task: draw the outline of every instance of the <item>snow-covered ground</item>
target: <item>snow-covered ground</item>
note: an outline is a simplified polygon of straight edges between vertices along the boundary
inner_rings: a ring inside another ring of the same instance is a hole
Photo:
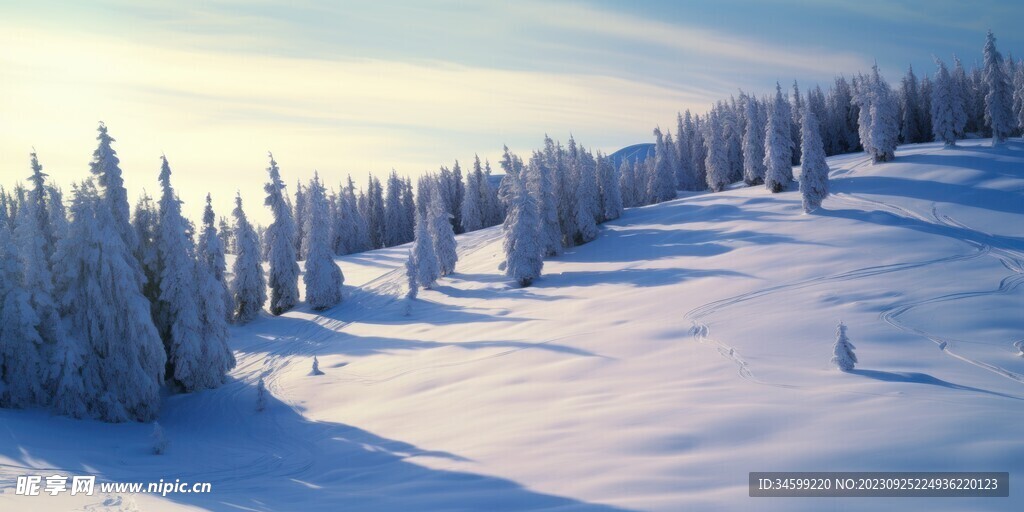
[[[1024,467],[1024,361],[1014,343],[1024,336],[1024,146],[1018,140],[996,151],[972,140],[953,150],[930,144],[900,148],[896,162],[872,166],[862,154],[830,158],[833,194],[816,215],[801,215],[799,192],[772,195],[759,187],[688,196],[668,203],[633,210],[603,227],[600,239],[545,262],[544,277],[528,289],[513,288],[497,269],[503,257],[498,227],[460,236],[458,271],[421,295],[409,317],[403,316],[405,246],[339,258],[347,280],[345,303],[318,316],[303,308],[275,319],[268,315],[232,332],[238,363],[233,382],[217,390],[167,397],[159,420],[171,444],[165,455],[151,455],[150,425],[74,421],[38,411],[0,411],[0,509],[5,510],[390,510],[1021,510]],[[748,498],[749,471],[854,471],[862,470],[1011,471],[1010,499]],[[52,472],[96,475],[112,481],[210,481],[213,493],[166,496],[13,497],[16,476]],[[837,321],[845,321],[861,363],[846,374],[829,367]],[[255,412],[256,383],[262,375],[273,396],[265,412]],[[314,354],[324,375],[309,375]]]

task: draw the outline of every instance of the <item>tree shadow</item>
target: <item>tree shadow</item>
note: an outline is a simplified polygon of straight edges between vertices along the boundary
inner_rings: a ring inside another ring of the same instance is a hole
[[[67,475],[96,475],[99,481],[128,482],[211,482],[211,493],[167,494],[166,500],[210,510],[303,511],[369,510],[553,510],[616,511],[621,509],[533,491],[512,480],[462,471],[432,468],[425,465],[470,467],[473,461],[449,452],[425,449],[342,423],[310,420],[270,395],[262,412],[256,412],[256,392],[253,384],[234,380],[218,389],[170,397],[163,405],[160,421],[170,445],[164,455],[152,455],[151,424],[115,424],[51,417],[43,411],[0,411],[6,427],[0,454],[12,460],[15,474],[55,472]]]
[[[1024,400],[1024,398],[1016,396],[969,386],[960,385],[946,381],[925,373],[915,372],[893,372],[876,370],[854,369],[846,373],[858,375],[868,378],[881,381],[930,385],[942,387],[950,389],[968,391],[974,392],[1018,400]]]
[[[546,275],[535,283],[534,288],[556,288],[576,286],[591,286],[609,284],[626,284],[638,287],[654,287],[677,283],[685,280],[706,277],[751,277],[746,273],[722,269],[692,269],[676,268],[654,269],[625,269],[602,271],[573,271]]]
[[[981,179],[963,184],[946,183],[927,180],[919,180],[887,176],[855,176],[847,178],[839,178],[831,180],[830,187],[833,192],[838,192],[905,197],[929,201],[945,202],[1005,213],[1021,213],[1022,209],[1020,205],[1021,195],[1020,191],[1006,191],[979,186]],[[1024,178],[1024,173],[1019,171],[1024,165],[1014,162],[1013,168],[1018,169],[1016,177]],[[909,155],[907,159],[914,157],[927,161],[932,155]],[[982,162],[992,164],[992,159],[978,159]],[[981,167],[989,177],[993,171]],[[947,160],[942,165],[951,165]]]

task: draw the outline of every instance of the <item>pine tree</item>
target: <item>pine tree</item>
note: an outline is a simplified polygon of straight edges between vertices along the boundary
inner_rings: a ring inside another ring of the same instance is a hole
[[[261,377],[258,382],[257,386],[257,390],[256,411],[259,412],[265,410],[267,401],[268,392],[265,386],[264,379]]]
[[[742,142],[743,164],[743,178],[745,183],[752,186],[764,183],[765,172],[764,151],[765,125],[760,115],[760,111],[756,99],[745,95],[741,95],[741,101],[743,105],[746,123]]]
[[[164,431],[158,422],[154,421],[153,424],[153,430],[151,436],[153,450],[153,454],[160,455],[166,452],[169,444],[166,438]]]
[[[7,407],[27,407],[41,402],[45,395],[41,377],[44,369],[43,341],[39,333],[40,319],[32,306],[30,295],[22,284],[22,272],[18,253],[11,239],[7,208],[1,208],[0,213],[0,405]]]
[[[451,183],[452,191],[451,195],[452,200],[449,211],[453,228],[455,233],[464,233],[466,230],[463,225],[461,215],[463,205],[466,193],[463,183],[463,178],[459,162],[456,160],[453,166]]]
[[[181,204],[170,183],[171,170],[166,158],[162,157],[162,163],[159,178],[162,189],[160,201],[160,215],[156,239],[160,263],[160,321],[157,325],[168,354],[170,380],[188,392],[207,387],[203,356],[202,326],[197,302],[198,294],[194,258],[194,249],[185,220],[181,214]]]
[[[307,253],[307,233],[305,232],[308,200],[306,192],[302,186],[301,181],[296,181],[295,201],[292,206],[293,216],[296,231],[295,238],[295,248],[297,259],[304,260]]]
[[[307,190],[310,209],[307,221],[307,232],[309,239],[309,252],[303,277],[306,290],[306,301],[313,310],[323,310],[337,305],[342,299],[342,287],[344,278],[340,269],[333,259],[329,245],[328,207],[325,189],[316,172]]]
[[[317,376],[324,375],[324,372],[320,370],[319,365],[318,358],[314,355],[312,366],[310,374],[312,376]]]
[[[990,29],[984,49],[984,73],[983,80],[986,91],[984,98],[985,107],[984,112],[985,120],[992,132],[992,146],[1003,144],[1014,129],[1015,125],[1012,113],[1012,91],[1011,84],[1003,65],[1003,58],[995,46],[996,38]]]
[[[143,192],[136,204],[132,219],[132,225],[138,244],[135,254],[135,259],[139,262],[144,274],[145,283],[142,289],[144,296],[150,301],[153,320],[157,322],[159,313],[158,309],[160,289],[160,260],[156,240],[159,214],[153,200],[147,193]]]
[[[792,179],[791,157],[792,147],[792,137],[790,131],[791,118],[788,105],[781,92],[781,86],[777,83],[775,99],[770,105],[768,120],[766,126],[764,163],[765,167],[765,185],[768,190],[774,193],[784,191]]]
[[[695,181],[692,157],[690,150],[691,144],[689,140],[689,135],[692,131],[692,122],[690,112],[687,110],[685,120],[682,114],[677,113],[677,124],[676,155],[678,159],[678,164],[674,167],[677,173],[676,178],[678,188],[684,190],[693,190],[699,187]]]
[[[529,286],[541,273],[543,265],[543,248],[540,242],[540,220],[536,199],[526,190],[519,176],[513,176],[511,184],[511,199],[503,228],[505,259],[505,273],[523,287]]]
[[[203,216],[203,227],[198,240],[197,249],[197,256],[211,274],[215,281],[214,293],[222,297],[224,316],[229,322],[233,316],[234,302],[227,283],[225,252],[222,235],[214,224],[215,216],[212,206],[212,199],[209,192],[206,197],[206,203]],[[225,227],[225,219],[221,218],[221,230]]]
[[[406,218],[403,209],[402,195],[404,188],[404,183],[393,169],[387,181],[387,191],[385,203],[384,224],[385,246],[388,247],[405,243],[404,237],[406,229],[404,224]]]
[[[859,105],[859,133],[862,145],[867,153],[872,156],[874,163],[886,162],[893,159],[899,136],[899,109],[896,99],[889,86],[880,75],[877,65],[874,65],[870,76],[860,76],[854,83],[854,101]]]
[[[945,64],[941,60],[935,59],[938,69],[932,89],[931,109],[932,129],[936,139],[944,142],[946,147],[953,147],[956,143],[957,135],[963,132],[966,118],[963,108],[963,101],[958,95],[958,89]]]
[[[98,146],[90,163],[90,171],[96,177],[98,185],[103,191],[102,197],[107,204],[115,224],[114,227],[121,238],[125,249],[125,259],[130,264],[134,276],[139,287],[143,286],[145,277],[139,262],[132,257],[138,252],[138,242],[130,224],[129,206],[127,192],[124,186],[121,170],[119,166],[120,161],[111,144],[116,141],[108,133],[107,127],[101,122],[98,127]]]
[[[650,193],[656,203],[670,200],[676,198],[676,181],[671,160],[674,156],[675,148],[670,148],[667,144],[660,130],[661,129],[655,128],[654,133],[656,139],[654,168],[655,172],[653,180],[649,186]]]
[[[821,138],[817,119],[815,113],[809,109],[804,112],[801,137],[802,143],[802,155],[801,172],[799,180],[804,212],[809,213],[817,209],[829,192],[829,168],[825,158],[824,147]]]
[[[534,198],[539,198],[538,203],[540,222],[540,242],[545,256],[554,256],[562,253],[561,229],[559,223],[558,205],[557,203],[558,197],[553,174],[554,170],[545,155],[536,151],[531,158],[530,163],[524,170],[526,175],[524,186]],[[550,148],[553,152],[553,144]]]
[[[919,95],[918,82],[911,65],[908,70],[907,74],[901,81],[901,87],[899,96],[901,121],[900,126],[900,138],[905,143],[918,143],[924,141],[924,134],[922,128],[924,114],[920,110],[921,101]]]
[[[240,193],[235,200],[233,215],[235,225],[234,230],[234,238],[236,242],[236,256],[232,266],[233,278],[231,282],[231,291],[234,305],[233,316],[236,322],[244,324],[256,318],[266,301],[266,288],[262,266],[261,251],[257,234],[254,228],[250,225],[244,212]]]
[[[854,351],[855,347],[850,341],[846,333],[848,327],[841,322],[837,325],[836,336],[836,341],[834,345],[834,354],[830,362],[843,372],[848,372],[854,369],[855,365],[858,361]]]
[[[270,164],[268,168],[269,180],[264,188],[267,195],[265,203],[271,210],[274,219],[267,231],[270,269],[268,278],[270,290],[270,310],[273,315],[277,316],[293,308],[299,299],[298,282],[299,270],[295,249],[296,228],[292,214],[285,201],[284,192],[285,185],[280,176],[280,172],[276,162],[269,153]]]
[[[597,164],[600,188],[601,208],[602,208],[601,217],[602,221],[613,220],[619,218],[623,211],[623,204],[618,173],[616,169],[608,157],[598,152],[597,159]]]
[[[1016,116],[1018,127],[1022,130],[1024,130],[1024,65],[1019,65],[1015,71],[1013,84],[1014,88],[1013,99],[1013,109]]]
[[[151,319],[149,303],[139,289],[133,269],[125,255],[130,254],[123,242],[108,201],[101,200],[94,183],[87,181],[75,189],[71,209],[72,221],[66,238],[58,242],[56,260],[62,262],[56,277],[61,314],[72,332],[80,339],[84,349],[80,374],[89,414],[107,421],[150,421],[159,410],[159,390],[163,381],[166,356],[158,333]]]
[[[408,253],[408,257],[405,263],[405,267],[407,283],[407,292],[405,296],[405,302],[404,315],[408,317],[411,313],[412,303],[417,299],[419,285],[417,281],[418,277],[418,271],[417,264],[412,248]]]
[[[480,192],[480,182],[483,178],[480,163],[479,157],[476,157],[473,171],[467,173],[465,178],[464,197],[460,214],[462,226],[466,232],[474,231],[483,228],[483,212],[481,211],[482,199]]]
[[[575,230],[576,235],[575,244],[580,245],[594,240],[598,235],[596,216],[599,210],[598,187],[596,173],[596,163],[589,153],[580,148],[575,169],[576,193],[574,219],[576,225]],[[674,193],[675,173],[671,169],[671,159],[665,157],[670,169],[671,187]]]
[[[793,93],[790,113],[792,117],[791,128],[792,147],[791,162],[792,166],[800,165],[801,157],[801,141],[800,137],[803,112],[804,108],[797,81],[793,81]],[[790,176],[791,181],[793,176]]]
[[[704,139],[706,147],[706,161],[708,188],[713,192],[719,192],[725,189],[730,183],[729,175],[730,171],[725,137],[723,132],[724,128],[717,109],[709,113],[709,118]]]
[[[457,245],[449,214],[444,209],[439,191],[435,188],[432,192],[431,200],[427,210],[427,220],[429,235],[432,240],[438,264],[438,270],[441,276],[446,276],[453,272],[458,259],[457,250]]]
[[[416,279],[420,286],[425,289],[430,289],[439,277],[439,265],[434,248],[434,244],[428,226],[429,222],[426,214],[417,209],[415,238],[412,250],[412,257],[415,263]]]
[[[215,217],[212,208],[210,195],[208,194],[203,219],[203,227],[199,239],[195,271],[198,290],[197,302],[201,326],[202,356],[205,378],[200,387],[214,388],[223,383],[228,372],[235,366],[236,362],[228,343],[230,337],[227,324],[232,315],[233,301],[225,280],[226,262],[214,222]]]

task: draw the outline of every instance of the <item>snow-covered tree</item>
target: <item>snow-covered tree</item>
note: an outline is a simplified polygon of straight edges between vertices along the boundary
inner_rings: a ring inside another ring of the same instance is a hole
[[[781,87],[777,82],[775,98],[770,105],[768,119],[766,125],[764,166],[765,164],[765,185],[768,190],[774,193],[784,191],[792,179],[792,169],[791,164],[792,152],[791,117],[789,109],[789,104],[782,95]]]
[[[744,110],[745,126],[742,142],[743,164],[743,180],[748,185],[757,185],[763,183],[765,174],[764,153],[765,124],[760,112],[756,98],[749,96],[741,95],[741,101]]]
[[[138,241],[135,237],[135,233],[130,224],[130,213],[127,192],[125,188],[119,163],[119,159],[111,144],[116,141],[109,135],[106,125],[101,122],[98,127],[98,148],[94,151],[90,167],[91,173],[96,176],[97,182],[102,191],[102,196],[111,212],[114,223],[114,228],[122,239],[125,250],[125,259],[130,264],[137,283],[141,288],[145,278],[140,263],[132,257],[138,250]]]
[[[854,351],[855,347],[850,341],[847,335],[847,326],[841,322],[837,325],[836,334],[836,340],[834,346],[834,354],[831,360],[832,364],[842,371],[850,371],[854,369],[855,365],[858,361]]]
[[[511,183],[511,199],[503,227],[505,262],[505,274],[516,280],[521,287],[529,286],[541,273],[543,266],[543,247],[540,241],[540,229],[541,223],[536,199],[527,191],[519,176],[514,176]]]
[[[325,189],[316,173],[314,177],[307,188],[309,207],[306,232],[309,238],[309,252],[306,260],[303,278],[306,291],[306,302],[315,310],[323,310],[337,305],[342,299],[343,274],[333,258],[329,245],[328,207]]]
[[[305,231],[306,219],[308,212],[308,203],[307,192],[302,186],[301,181],[296,181],[295,201],[292,207],[292,212],[295,225],[295,247],[297,259],[304,260],[307,253],[307,235]]]
[[[444,208],[440,192],[435,188],[432,192],[431,199],[427,209],[427,225],[430,237],[432,240],[438,264],[438,269],[440,276],[446,276],[453,272],[458,259],[457,250],[457,245],[452,224],[450,220],[450,215]]]
[[[263,380],[262,376],[258,381],[257,388],[256,411],[260,412],[261,411],[265,410],[267,401],[268,392],[265,386],[264,378]]]
[[[530,163],[524,170],[525,176],[523,185],[532,196],[538,198],[538,205],[540,221],[540,242],[545,256],[554,256],[562,253],[562,236],[559,222],[558,205],[558,196],[555,179],[553,175],[555,171],[551,164],[551,160],[555,158],[554,151],[554,146],[550,138],[546,138],[546,150],[552,153],[548,156],[540,152],[535,152],[531,158]]]
[[[1024,131],[1024,65],[1018,65],[1015,72],[1013,82],[1014,89],[1013,98],[1013,109],[1016,117],[1018,128]]]
[[[160,455],[165,453],[168,447],[169,443],[161,426],[158,422],[154,421],[153,424],[153,430],[151,436],[153,454]]]
[[[436,281],[440,275],[438,259],[434,247],[434,243],[430,233],[428,215],[417,208],[415,238],[411,256],[415,263],[416,279],[419,285],[425,289],[430,289]]]
[[[677,113],[677,122],[676,155],[678,159],[678,163],[675,167],[676,172],[677,188],[684,190],[693,190],[698,188],[702,185],[696,183],[695,171],[693,167],[693,162],[690,149],[691,145],[689,137],[693,130],[691,114],[687,110],[685,119],[681,113]]]
[[[296,229],[292,213],[285,200],[284,190],[285,185],[281,178],[279,169],[273,156],[269,153],[270,163],[268,169],[269,179],[264,188],[267,195],[265,203],[271,210],[274,219],[267,231],[267,244],[269,248],[269,271],[268,282],[270,290],[270,310],[272,314],[279,315],[293,308],[299,299],[298,283],[299,269],[297,262],[295,247]]]
[[[597,215],[600,209],[599,204],[599,196],[596,172],[596,163],[589,153],[581,149],[574,167],[575,181],[576,185],[575,210],[573,215],[575,223],[575,246],[590,242],[598,236]],[[675,188],[675,174],[672,170],[670,176],[670,188]],[[671,168],[673,159],[666,157],[666,161]],[[666,150],[674,151],[674,146],[665,145]]]
[[[618,172],[608,157],[598,152],[597,159],[597,164],[599,183],[599,188],[601,203],[601,218],[602,222],[619,218],[623,211],[623,204],[619,180]]]
[[[661,202],[670,200],[676,198],[676,179],[671,160],[675,158],[675,148],[668,146],[659,128],[654,129],[655,141],[655,149],[654,174],[653,179],[650,183],[648,188],[655,202]]]
[[[926,137],[924,130],[924,119],[928,114],[921,111],[921,100],[919,94],[919,86],[918,81],[911,65],[901,81],[900,93],[899,95],[901,120],[900,125],[900,138],[905,143],[917,143],[924,142]]]
[[[207,193],[203,217],[203,226],[199,236],[197,247],[197,257],[211,274],[216,283],[215,290],[222,298],[225,319],[230,320],[233,314],[234,302],[227,283],[225,251],[223,244],[223,238],[214,223],[216,217],[213,210],[211,194]],[[222,221],[222,229],[225,227]]]
[[[793,167],[801,162],[801,153],[800,149],[801,145],[800,136],[804,106],[802,100],[797,81],[793,81],[793,93],[790,113],[792,117],[791,127],[792,147],[791,163]]]
[[[996,48],[996,39],[993,32],[989,29],[983,53],[984,57],[984,71],[983,80],[986,91],[984,98],[985,107],[984,112],[985,120],[992,132],[992,142],[994,146],[1004,143],[1016,126],[1012,111],[1012,86],[1004,68],[1002,55]]]
[[[480,182],[483,178],[478,156],[475,161],[473,171],[467,172],[465,179],[464,198],[460,214],[462,226],[466,232],[474,231],[483,227],[482,198],[480,194]]]
[[[893,159],[899,136],[899,107],[894,94],[888,84],[880,75],[877,65],[874,65],[870,76],[860,76],[854,83],[854,100],[859,107],[859,133],[862,145],[867,153],[872,156],[874,163],[886,162]]]
[[[230,287],[234,304],[233,316],[237,323],[246,323],[256,318],[266,301],[266,288],[261,261],[261,251],[257,234],[245,215],[240,194],[235,198],[235,207],[233,211],[234,225],[234,238],[236,242],[236,256],[232,266],[233,277]]]
[[[314,355],[311,371],[311,376],[317,376],[324,375],[324,372],[320,370],[317,356]]]
[[[410,249],[404,267],[406,272],[407,286],[407,292],[405,296],[405,300],[404,313],[408,317],[411,313],[412,303],[417,299],[419,285],[418,282],[418,274],[417,263],[412,249]]]
[[[396,171],[392,170],[387,181],[387,189],[385,202],[384,223],[385,246],[389,247],[405,243],[406,221],[402,199],[402,195],[404,190],[404,183],[398,176]]]
[[[729,162],[723,125],[718,111],[713,110],[709,115],[705,136],[706,154],[705,164],[707,169],[708,188],[714,192],[719,192],[725,189],[730,183],[730,173]]]
[[[963,132],[966,121],[966,116],[963,109],[963,102],[959,95],[959,89],[954,82],[944,62],[936,58],[938,69],[932,88],[931,111],[932,129],[936,140],[942,140],[947,148],[955,146],[957,135]]]
[[[157,326],[168,352],[169,370],[168,378],[188,392],[207,387],[205,362],[203,356],[202,327],[197,300],[198,294],[194,258],[194,249],[187,224],[181,213],[181,204],[170,183],[171,170],[166,158],[162,157],[159,179],[162,189],[160,201],[160,214],[156,237],[156,241],[160,263],[160,295]]]
[[[809,213],[817,209],[829,192],[829,168],[825,158],[824,146],[821,138],[817,119],[815,113],[807,108],[802,118],[801,136],[802,146],[802,152],[801,173],[799,179],[803,208],[805,212]]]
[[[101,200],[94,184],[89,180],[76,188],[71,207],[72,221],[66,238],[58,242],[56,260],[62,262],[55,276],[61,314],[71,331],[83,344],[86,356],[82,360],[80,374],[89,414],[107,421],[150,421],[159,410],[159,390],[163,381],[166,357],[159,335],[151,319],[149,303],[139,289],[134,271],[125,255],[129,254],[122,239],[108,202]]]
[[[7,208],[0,208],[0,405],[8,407],[24,407],[39,403],[44,399],[45,393],[42,379],[44,367],[44,351],[43,340],[39,334],[40,320],[31,303],[30,295],[23,285],[19,257],[11,236]]]

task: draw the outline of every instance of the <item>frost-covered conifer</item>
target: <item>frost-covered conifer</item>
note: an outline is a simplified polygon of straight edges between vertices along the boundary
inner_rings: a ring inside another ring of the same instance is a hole
[[[406,272],[407,286],[407,291],[405,298],[404,315],[408,317],[411,313],[412,305],[418,294],[418,290],[419,286],[417,281],[418,277],[418,271],[416,261],[412,249],[410,249],[404,267]]]
[[[832,364],[842,371],[849,371],[853,370],[855,365],[858,361],[854,351],[855,347],[850,341],[846,334],[847,326],[841,322],[837,325],[836,336],[836,341],[834,345],[834,354],[831,360]]]
[[[96,177],[97,183],[102,191],[102,196],[111,212],[115,230],[121,237],[126,251],[125,258],[132,267],[134,276],[139,286],[143,285],[145,277],[140,264],[133,256],[138,250],[138,242],[130,224],[129,206],[127,192],[125,188],[119,163],[119,159],[111,144],[116,141],[108,133],[107,127],[101,122],[98,127],[98,146],[90,163],[90,171]]]
[[[387,182],[387,191],[385,203],[384,224],[385,243],[384,245],[388,247],[398,245],[406,242],[405,237],[406,228],[405,225],[406,218],[403,207],[402,196],[404,189],[404,183],[398,176],[396,171],[392,170]]]
[[[442,200],[435,185],[427,211],[427,224],[430,237],[433,242],[434,249],[437,259],[440,276],[446,276],[453,272],[458,259],[457,250],[457,245],[449,214],[444,209]]]
[[[149,303],[139,289],[132,267],[123,255],[128,254],[107,202],[101,200],[94,184],[87,181],[76,188],[71,208],[72,221],[66,238],[58,242],[56,260],[62,262],[55,275],[61,313],[70,330],[83,345],[85,356],[80,370],[82,386],[90,415],[108,421],[149,421],[159,410],[159,388],[163,382],[166,355],[158,333],[151,319]]]
[[[208,387],[203,350],[202,324],[200,319],[193,244],[188,226],[181,214],[181,204],[170,183],[171,172],[167,159],[163,156],[159,179],[162,189],[159,222],[156,237],[157,250],[161,264],[160,273],[160,285],[159,322],[157,326],[167,348],[170,374],[168,378],[188,392]]]
[[[280,171],[272,154],[268,154],[271,165],[267,168],[269,179],[264,188],[267,195],[265,203],[271,210],[274,220],[267,229],[266,242],[269,248],[269,271],[268,282],[270,290],[270,310],[272,314],[279,315],[293,308],[299,299],[298,284],[299,268],[296,257],[295,244],[296,228],[292,213],[285,200],[284,191],[285,185],[280,176]]]
[[[303,187],[301,181],[296,181],[295,201],[292,207],[293,216],[295,227],[295,247],[297,259],[304,260],[306,256],[308,247],[307,234],[305,231],[308,208],[308,203],[307,192]]]
[[[938,69],[932,88],[931,111],[932,129],[936,140],[942,140],[947,148],[955,146],[957,135],[963,132],[966,118],[963,108],[963,102],[959,95],[958,88],[954,82],[944,62],[936,58]]]
[[[784,98],[781,91],[781,86],[777,83],[776,95],[769,109],[768,120],[766,126],[764,163],[765,167],[765,185],[768,190],[774,193],[784,191],[792,179],[792,169],[791,165],[792,153],[791,117],[789,109],[789,104]]]
[[[256,411],[260,412],[266,409],[267,398],[268,392],[265,386],[264,379],[261,377],[258,382],[257,388]]]
[[[415,238],[412,251],[412,257],[415,263],[416,279],[420,286],[425,289],[430,289],[436,281],[440,275],[439,266],[433,240],[428,227],[429,222],[427,214],[417,209]]]
[[[318,359],[314,354],[314,358],[312,363],[311,374],[313,376],[317,376],[324,375],[324,372],[320,370],[319,365]]]
[[[466,232],[474,231],[483,227],[483,212],[481,211],[482,199],[480,192],[480,182],[483,178],[478,156],[475,161],[473,171],[468,172],[465,177],[464,198],[461,211],[461,220],[462,226]]]
[[[12,241],[9,224],[7,208],[0,208],[0,405],[11,407],[24,407],[39,403],[45,396],[41,378],[44,368],[43,341],[38,331],[40,320],[32,306],[30,295],[22,285],[22,274],[18,253]]]
[[[601,205],[602,209],[601,216],[602,221],[613,220],[620,217],[623,211],[623,203],[619,180],[618,172],[608,157],[598,152],[597,159],[597,164],[600,188]]]
[[[753,97],[742,95],[741,102],[744,110],[745,126],[742,142],[743,164],[744,171],[743,175],[746,185],[757,185],[763,183],[765,174],[764,151],[765,126],[761,118],[757,100]]]
[[[505,273],[523,287],[529,286],[541,273],[543,265],[543,247],[540,242],[540,220],[537,201],[525,188],[519,176],[514,176],[510,184],[511,188],[510,202],[503,228],[505,260]]]
[[[724,129],[718,111],[712,111],[709,115],[704,141],[707,149],[705,165],[707,169],[707,184],[709,189],[714,192],[723,191],[730,182],[729,176],[730,172]]]
[[[807,108],[802,118],[802,131],[801,136],[802,146],[802,153],[801,172],[799,180],[804,212],[810,213],[818,208],[829,192],[829,168],[826,162],[823,144],[820,135],[817,118],[813,111]]]
[[[153,426],[153,430],[151,435],[153,454],[160,455],[165,453],[168,447],[169,443],[161,426],[158,422],[154,421]]]
[[[234,223],[234,237],[236,245],[236,256],[232,266],[233,278],[231,282],[231,291],[234,305],[233,314],[235,321],[239,323],[246,323],[256,318],[266,301],[266,287],[261,262],[261,251],[256,231],[248,221],[243,209],[242,200],[240,194],[236,197],[233,213]]]
[[[231,293],[227,284],[225,251],[222,235],[214,224],[215,216],[212,206],[212,199],[209,192],[206,197],[206,203],[203,216],[203,226],[199,236],[197,247],[197,257],[207,268],[216,282],[217,293],[222,297],[225,319],[230,320],[233,314],[234,304]],[[225,223],[222,218],[221,227],[225,227]]]
[[[984,112],[985,121],[992,131],[992,142],[994,146],[1004,143],[1014,129],[1015,124],[1012,113],[1012,87],[1003,65],[1003,59],[995,44],[996,39],[993,33],[989,29],[984,50],[984,72],[983,79],[985,90],[984,103],[985,107]]]
[[[328,207],[325,189],[316,173],[307,188],[309,207],[309,214],[307,222],[307,234],[309,238],[309,248],[303,280],[306,288],[306,302],[315,310],[323,310],[337,305],[342,299],[342,287],[344,278],[340,269],[333,259],[329,245]]]
[[[576,239],[574,241],[576,245],[587,243],[595,239],[598,235],[598,230],[596,222],[596,215],[599,210],[599,202],[596,172],[596,163],[590,154],[580,148],[575,169],[576,176],[575,180],[576,186],[575,208],[574,215]],[[671,188],[674,189],[675,173],[671,170],[672,162],[667,156],[666,161],[670,167],[671,177]]]
[[[668,146],[659,128],[654,129],[655,140],[654,175],[650,183],[649,187],[650,194],[654,202],[661,202],[670,200],[676,198],[676,180],[671,159],[676,158],[675,154],[675,148]]]

